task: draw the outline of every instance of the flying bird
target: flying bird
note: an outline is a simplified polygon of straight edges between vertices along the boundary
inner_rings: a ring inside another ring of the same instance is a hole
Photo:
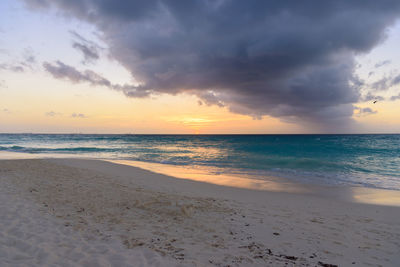
[[[374,103],[372,104],[376,104],[378,101],[378,100],[376,100],[372,102]]]

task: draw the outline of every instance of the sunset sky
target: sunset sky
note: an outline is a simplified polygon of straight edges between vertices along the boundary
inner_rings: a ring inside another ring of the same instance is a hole
[[[254,1],[189,1],[179,4],[175,1],[133,1],[1,0],[0,5],[0,132],[81,133],[179,133],[184,134],[239,133],[400,133],[400,1],[261,1],[259,5],[254,5]]]

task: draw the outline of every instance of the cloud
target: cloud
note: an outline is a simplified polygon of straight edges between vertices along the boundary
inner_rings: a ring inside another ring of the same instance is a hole
[[[332,1],[230,1],[226,0],[214,1],[172,1],[152,0],[144,1],[44,0],[26,0],[31,7],[40,8],[55,7],[68,15],[94,24],[101,33],[110,50],[111,56],[127,68],[142,86],[135,88],[135,97],[140,91],[175,94],[185,92],[196,95],[205,103],[228,107],[233,112],[251,115],[256,118],[268,115],[280,118],[286,121],[307,122],[323,125],[348,122],[353,113],[355,103],[360,100],[360,85],[355,74],[355,55],[368,52],[384,40],[387,29],[400,15],[400,0]],[[88,79],[80,77],[80,81]]]
[[[374,90],[379,91],[383,91],[388,89],[391,85],[392,78],[390,77],[384,77],[379,80],[371,84],[371,88]]]
[[[356,110],[358,110],[358,113],[356,113],[356,116],[360,117],[365,116],[371,115],[373,114],[377,114],[377,111],[376,110],[372,110],[372,109],[368,107],[364,108],[355,107]]]
[[[98,74],[91,70],[79,71],[75,68],[71,66],[67,65],[60,61],[56,61],[55,63],[44,62],[43,66],[54,78],[61,79],[65,79],[73,83],[86,82],[93,86],[103,86],[113,90],[119,91],[123,92],[126,96],[131,97],[136,97],[140,98],[149,96],[151,92],[150,90],[146,90],[143,86],[138,86],[126,84],[122,85],[117,84],[113,84],[107,79]]]
[[[399,99],[400,99],[400,93],[397,95],[392,96],[389,98],[385,99],[384,97],[376,95],[374,95],[369,92],[369,93],[362,98],[362,99],[364,102],[371,101],[385,101],[383,100],[395,101]]]
[[[45,115],[50,117],[61,116],[62,114],[58,112],[50,111],[48,112],[46,112]]]
[[[390,98],[391,101],[395,101],[400,99],[400,92],[398,95],[392,96]]]
[[[9,62],[4,63],[0,63],[0,70],[10,71],[13,72],[20,73],[24,72],[28,69],[34,70],[33,69],[33,68],[36,62],[36,59],[34,55],[32,50],[28,48],[26,48],[23,53],[22,55],[22,59],[15,58],[10,60]]]
[[[78,50],[83,54],[85,63],[95,61],[99,59],[99,55],[96,48],[94,47],[90,47],[82,43],[74,42],[72,47]]]
[[[99,52],[100,46],[93,42],[88,40],[80,35],[74,31],[70,31],[71,35],[73,36],[75,40],[72,45],[75,49],[82,53],[84,58],[84,63],[92,63],[96,61],[100,58]]]
[[[61,79],[66,79],[74,83],[83,82],[88,82],[93,85],[108,86],[112,85],[108,80],[104,78],[92,71],[88,70],[81,72],[71,66],[67,65],[60,61],[58,61],[53,64],[46,62],[43,63],[43,67],[56,78]]]
[[[391,63],[391,60],[386,60],[376,63],[374,67],[377,68],[379,68],[383,66],[387,65]]]
[[[385,100],[384,97],[377,95],[375,95],[370,92],[368,92],[367,95],[366,95],[362,97],[362,101],[366,102],[369,101],[373,101],[378,100],[376,101],[381,101]]]
[[[375,82],[370,85],[370,88],[375,91],[383,91],[387,90],[391,87],[399,84],[400,82],[400,75],[395,75],[391,74],[393,75],[386,76]]]
[[[3,108],[1,111],[4,113],[9,114],[11,114],[13,112],[11,111],[7,108]]]
[[[71,117],[76,118],[86,118],[88,117],[84,114],[80,113],[73,113],[71,116]]]
[[[36,63],[36,58],[34,52],[31,48],[28,47],[24,49],[23,56],[23,62],[22,60],[21,64],[25,64],[31,66],[31,65]]]
[[[2,64],[0,64],[0,70],[4,70],[14,72],[24,72],[25,70],[23,66],[19,65],[4,63]]]
[[[391,82],[392,86],[395,85],[396,85],[400,84],[400,75],[398,75],[394,77]]]

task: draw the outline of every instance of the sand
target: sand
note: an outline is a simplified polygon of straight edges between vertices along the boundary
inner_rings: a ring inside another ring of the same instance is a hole
[[[230,187],[170,177],[134,167],[96,160],[74,159],[28,159],[24,160],[0,160],[0,266],[335,266],[400,266],[400,207],[355,203],[347,200],[303,193],[277,192]]]

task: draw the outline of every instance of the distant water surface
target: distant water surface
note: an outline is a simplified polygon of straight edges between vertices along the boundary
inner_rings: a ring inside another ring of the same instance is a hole
[[[299,182],[317,184],[361,186],[365,187],[400,190],[400,135],[92,135],[70,134],[0,134],[0,151],[36,154],[56,154],[73,156],[77,155],[91,158],[138,161],[150,163],[156,163],[202,169],[211,173],[243,175],[250,177],[274,176],[293,180]]]

